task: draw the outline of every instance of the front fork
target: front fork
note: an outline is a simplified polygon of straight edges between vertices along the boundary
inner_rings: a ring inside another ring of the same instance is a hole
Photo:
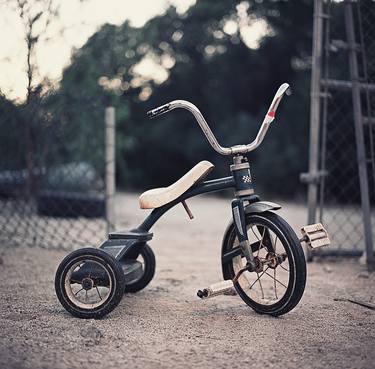
[[[243,200],[241,198],[237,198],[232,201],[231,205],[232,207],[232,213],[235,229],[236,234],[239,241],[239,245],[247,261],[246,269],[253,272],[256,268],[256,264],[249,241],[247,231],[245,216],[245,212]]]

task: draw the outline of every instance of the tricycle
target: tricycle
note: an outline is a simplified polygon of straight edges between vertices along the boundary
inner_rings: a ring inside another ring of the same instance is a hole
[[[192,214],[186,202],[190,197],[230,189],[234,189],[234,198],[231,202],[232,217],[224,234],[221,250],[221,262],[223,281],[198,290],[197,297],[205,299],[226,293],[234,289],[242,300],[257,313],[278,316],[291,311],[299,302],[304,292],[306,280],[306,262],[301,242],[305,242],[311,248],[326,246],[330,243],[327,232],[321,223],[306,226],[301,229],[303,237],[299,238],[288,223],[275,212],[282,207],[275,203],[261,200],[255,193],[250,167],[246,154],[256,149],[262,142],[272,122],[282,97],[289,91],[289,85],[285,83],[278,88],[255,139],[250,144],[222,147],[217,140],[199,109],[189,101],[175,100],[148,112],[148,117],[153,118],[179,108],[185,109],[192,113],[213,149],[221,155],[231,155],[233,159],[228,177],[209,180],[204,180],[215,166],[208,161],[201,161],[177,181],[167,187],[151,189],[143,193],[138,199],[141,209],[153,209],[140,225],[130,230],[109,233],[108,238],[97,248],[83,248],[72,252],[63,259],[57,270],[55,278],[55,288],[57,296],[64,308],[73,315],[80,318],[100,318],[111,312],[119,303],[125,293],[133,293],[141,290],[149,284],[155,274],[155,256],[148,242],[154,237],[150,230],[160,217],[177,204],[181,203],[191,219]]]

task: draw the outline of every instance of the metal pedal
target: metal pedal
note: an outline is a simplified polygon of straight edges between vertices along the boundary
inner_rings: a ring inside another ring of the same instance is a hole
[[[319,223],[311,225],[307,225],[301,228],[301,232],[303,237],[299,240],[302,242],[306,242],[306,243],[311,249],[315,249],[320,247],[329,246],[330,244],[330,240],[327,232],[323,225],[320,223]]]
[[[221,282],[213,284],[208,287],[203,289],[204,290],[198,290],[197,295],[199,297],[202,299],[210,298],[216,296],[225,294],[225,293],[230,291],[234,288],[233,283],[231,280],[226,280]]]

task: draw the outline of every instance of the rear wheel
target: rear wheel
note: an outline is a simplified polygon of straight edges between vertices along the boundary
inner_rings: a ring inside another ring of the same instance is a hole
[[[56,272],[55,281],[55,288],[56,294],[60,302],[66,310],[76,317],[89,319],[94,318],[100,318],[111,312],[120,302],[124,292],[125,283],[124,276],[121,266],[113,257],[100,249],[90,248],[83,248],[75,251],[66,256],[60,264]]]
[[[149,245],[145,244],[142,248],[137,259],[142,265],[142,275],[137,279],[129,284],[126,284],[125,288],[125,292],[135,293],[141,290],[147,286],[150,282],[154,276],[155,272],[155,264],[156,266],[155,257],[153,251]],[[121,264],[121,259],[120,262]]]
[[[234,285],[239,295],[245,303],[261,314],[280,315],[287,313],[297,305],[303,294],[306,281],[306,263],[303,251],[297,236],[287,222],[277,215],[269,212],[259,214],[247,215],[246,220],[249,241],[252,246],[253,254],[258,267],[255,272],[245,271]],[[226,266],[228,274],[232,280],[239,271],[246,267],[246,258],[240,254],[232,259]],[[228,236],[225,253],[230,251],[239,246],[233,227]]]

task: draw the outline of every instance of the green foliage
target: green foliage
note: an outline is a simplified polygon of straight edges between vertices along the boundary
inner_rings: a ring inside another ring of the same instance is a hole
[[[13,102],[9,100],[0,92],[0,109],[1,125],[3,129],[0,130],[0,151],[1,159],[0,170],[23,169],[25,168],[25,157],[22,157],[16,154],[22,150],[22,131],[18,123],[22,119],[21,112]]]

